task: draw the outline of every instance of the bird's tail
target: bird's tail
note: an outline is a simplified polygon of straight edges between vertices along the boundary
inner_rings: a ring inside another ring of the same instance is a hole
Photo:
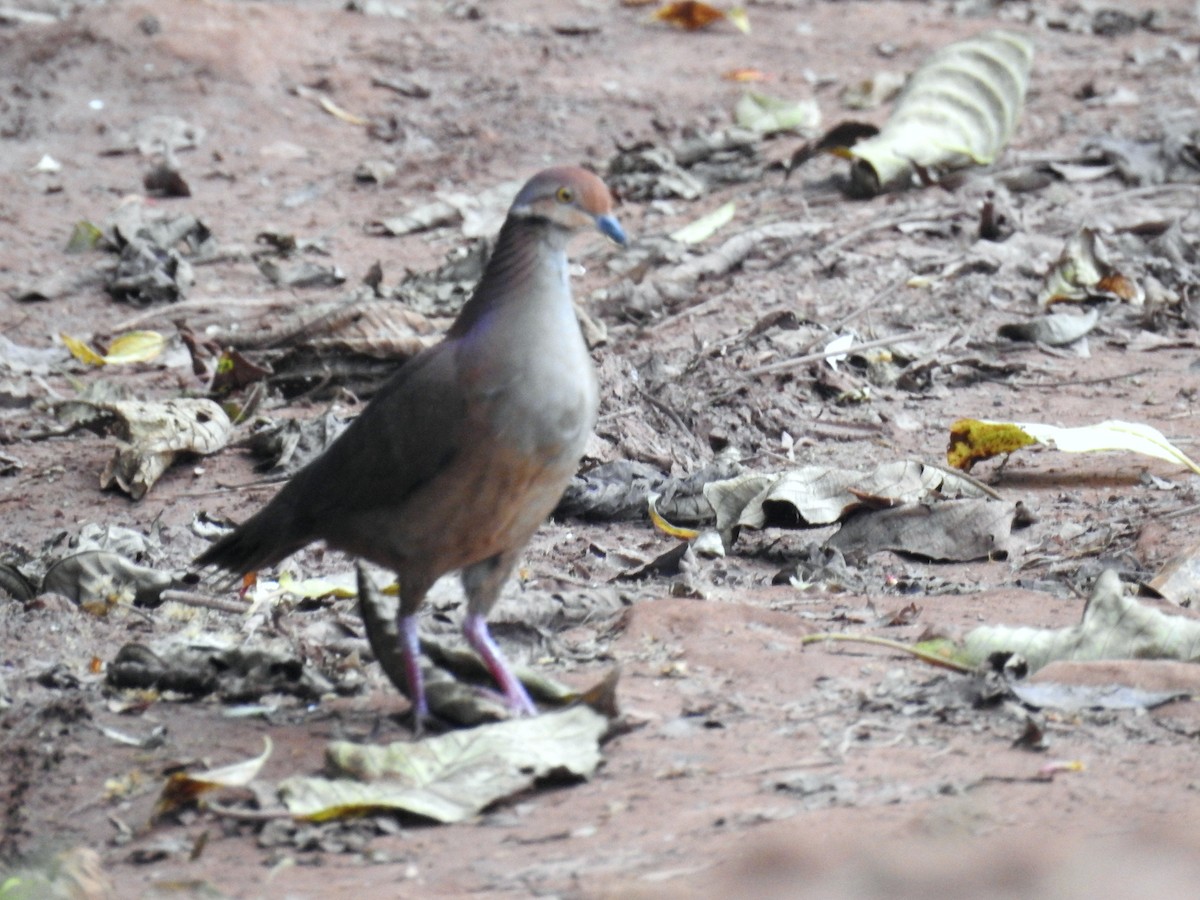
[[[193,561],[196,567],[216,567],[238,575],[243,575],[275,564],[303,547],[309,541],[287,535],[289,530],[286,526],[281,528],[279,511],[274,504],[269,504],[230,533],[219,539]]]

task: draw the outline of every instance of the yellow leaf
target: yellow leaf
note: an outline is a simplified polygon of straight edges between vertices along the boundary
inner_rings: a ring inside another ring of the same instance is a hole
[[[947,462],[954,467],[968,472],[975,463],[998,455],[1012,452],[1037,441],[1015,424],[991,422],[971,419],[960,419],[951,426],[949,445],[947,451]]]
[[[747,12],[741,7],[736,7],[731,9],[726,13],[726,17],[732,25],[744,34],[749,34],[751,30]]]
[[[659,514],[656,507],[656,503],[660,495],[652,492],[648,497],[648,508],[650,517],[653,524],[667,535],[683,540],[694,540],[699,534],[698,530],[675,526],[670,523]]]
[[[723,72],[721,77],[725,80],[744,83],[755,82],[762,82],[768,80],[768,75],[762,71],[754,68],[736,68]]]
[[[952,424],[947,459],[952,466],[967,470],[976,462],[1035,443],[1049,445],[1062,452],[1088,452],[1121,451],[1132,452],[1178,464],[1200,475],[1200,467],[1156,429],[1148,425],[1117,420],[1110,420],[1092,425],[1066,428],[1039,423],[1003,423],[964,419]]]
[[[87,344],[81,340],[60,332],[60,338],[75,358],[84,363],[97,366],[105,365],[105,359]]]
[[[162,353],[166,345],[166,338],[160,333],[153,331],[133,331],[120,336],[112,342],[103,358],[104,362],[110,364],[126,364],[151,360]]]

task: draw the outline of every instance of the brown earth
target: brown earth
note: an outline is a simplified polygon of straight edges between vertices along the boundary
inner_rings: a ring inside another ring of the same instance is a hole
[[[872,647],[801,645],[812,631],[850,630],[911,641],[927,631],[959,633],[984,621],[1057,627],[1078,621],[1091,580],[1106,567],[1143,581],[1195,540],[1197,480],[1177,466],[1136,456],[1025,452],[975,473],[1035,515],[1009,560],[935,564],[879,553],[854,567],[848,590],[772,582],[825,533],[776,529],[744,535],[725,559],[688,561],[681,575],[613,581],[673,544],[647,522],[547,524],[494,620],[516,623],[536,600],[584,611],[538,633],[498,628],[537,646],[536,665],[580,686],[621,665],[620,703],[635,728],[606,744],[604,765],[590,782],[533,791],[458,827],[383,818],[279,830],[198,811],[146,825],[166,771],[224,764],[276,746],[262,779],[318,770],[329,738],[405,739],[404,701],[371,663],[361,693],[313,704],[279,696],[265,718],[229,718],[220,702],[160,702],[123,714],[101,672],[123,644],[209,633],[230,641],[281,637],[312,665],[343,674],[356,663],[324,646],[334,618],[356,628],[350,600],[309,604],[248,622],[229,613],[119,608],[99,619],[58,597],[0,603],[0,860],[35,865],[55,851],[84,847],[114,895],[353,896],[497,894],[787,896],[1191,896],[1200,867],[1195,758],[1200,719],[1192,702],[1139,711],[1036,714],[1050,748],[1039,753],[1019,745],[1029,714],[1010,702],[978,704],[978,683]],[[744,87],[720,76],[742,66],[769,74],[768,93],[819,100],[827,124],[855,115],[838,104],[842,88],[882,69],[909,71],[938,46],[1000,24],[1029,34],[1038,47],[1025,113],[1000,170],[1075,157],[1097,135],[1149,141],[1195,120],[1200,23],[1190,2],[1137,5],[1141,20],[1060,2],[750,2],[751,30],[675,31],[615,2],[383,3],[394,15],[351,12],[332,2],[30,3],[0,13],[0,307],[4,339],[53,354],[26,366],[0,344],[0,559],[35,574],[87,523],[124,526],[151,537],[159,567],[180,573],[205,544],[191,526],[198,511],[240,520],[271,494],[238,450],[175,466],[140,502],[96,486],[113,441],[83,430],[46,440],[52,402],[103,379],[145,399],[204,391],[185,354],[104,372],[69,361],[58,333],[101,342],[132,327],[251,330],[338,294],[338,288],[277,288],[255,266],[256,236],[271,229],[314,242],[356,285],[379,260],[388,286],[468,243],[456,226],[388,239],[370,227],[448,191],[479,192],[561,161],[605,169],[619,148],[723,130]],[[822,157],[785,181],[779,165],[801,142],[795,135],[761,142],[747,173],[694,201],[625,199],[617,212],[635,244],[628,252],[581,240],[577,298],[608,335],[595,351],[606,396],[591,461],[631,458],[687,474],[732,444],[748,468],[776,472],[801,463],[866,467],[898,458],[942,459],[950,424],[963,415],[1077,425],[1114,417],[1149,423],[1196,456],[1197,183],[1131,187],[1112,174],[1009,193],[992,174],[859,202],[835,189],[845,163]],[[191,197],[144,202],[203,220],[225,252],[200,265],[185,304],[141,310],[112,300],[100,287],[110,254],[64,255],[72,226],[136,201],[149,163],[121,136],[151,115],[176,115],[205,130],[197,148],[177,152]],[[1110,312],[1090,338],[1090,356],[996,339],[998,325],[1032,317],[1043,276],[1080,224],[1114,235],[1119,264],[1150,287],[1144,308]],[[651,243],[732,198],[737,218],[693,256],[767,222],[802,223],[790,238],[762,238],[731,272],[648,291],[632,285],[627,260],[646,258],[645,283],[671,268]],[[750,376],[748,370],[820,347],[846,321],[866,340],[899,334],[891,379],[852,364]],[[1157,269],[1122,235],[1176,222],[1183,255]],[[977,240],[980,203],[990,189],[1008,206],[1017,232],[1001,245]],[[348,560],[310,548],[288,566],[305,577],[347,571]],[[269,415],[313,418],[329,404],[319,395],[265,402]],[[434,601],[427,627],[450,632],[458,600],[450,590]],[[396,167],[383,185],[355,181],[354,168],[371,159]],[[308,86],[372,127],[334,116],[296,86]],[[163,738],[143,749],[112,740],[112,729],[141,737],[159,727]],[[1083,761],[1084,771],[1034,777],[1052,760]],[[428,96],[404,96],[372,79],[414,81]],[[41,301],[15,300],[31,284],[55,285]],[[59,172],[34,171],[44,154],[62,164]]]

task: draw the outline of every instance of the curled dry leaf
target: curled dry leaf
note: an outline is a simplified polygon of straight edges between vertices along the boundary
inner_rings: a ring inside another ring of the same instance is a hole
[[[262,755],[220,768],[194,774],[176,773],[170,776],[164,786],[152,817],[156,820],[167,814],[195,802],[203,795],[217,789],[246,787],[255,779],[272,752],[273,746],[269,737],[264,737],[264,750]]]
[[[1081,315],[1067,314],[1054,314],[1037,317],[1026,322],[1004,324],[998,330],[998,334],[1011,340],[1035,342],[1049,346],[1065,346],[1083,338],[1094,328],[1099,319],[1100,309],[1093,308]]]
[[[143,496],[180,453],[210,454],[224,448],[233,427],[224,410],[211,400],[196,398],[161,401],[120,401],[95,405],[98,410],[112,413],[116,418],[115,430],[120,439],[117,450],[101,475],[101,487],[106,489],[115,484],[137,501]]]
[[[947,455],[948,464],[967,471],[977,462],[1036,443],[1050,445],[1063,452],[1089,452],[1118,451],[1133,452],[1181,465],[1200,475],[1200,467],[1156,429],[1148,425],[1117,420],[1108,420],[1094,425],[1066,428],[1038,423],[1006,423],[983,420],[962,419],[952,424]]]
[[[157,606],[161,601],[162,592],[173,585],[174,579],[169,573],[135,563],[121,554],[104,550],[86,550],[57,560],[48,569],[43,579],[42,590],[68,597],[93,615],[105,615],[110,609],[123,603],[131,603],[142,606]]]
[[[1116,571],[1107,570],[1099,577],[1079,625],[1061,629],[1043,629],[1028,627],[982,626],[971,631],[963,638],[966,657],[980,665],[995,653],[1013,653],[1021,656],[1033,672],[1056,660],[1147,659],[1166,659],[1200,663],[1200,621],[1165,614],[1126,595]]]
[[[996,29],[941,49],[914,72],[901,94],[891,116],[878,135],[855,144],[849,151],[855,161],[850,175],[856,192],[870,195],[908,185],[914,173],[943,171],[971,165],[991,163],[1007,144],[1022,109],[1033,56],[1033,44],[1021,34]]]
[[[673,525],[664,518],[659,512],[656,504],[661,495],[657,493],[650,493],[647,498],[647,505],[650,518],[655,527],[668,536],[687,541],[697,538],[700,533],[698,529],[684,528]]]
[[[1103,246],[1094,229],[1083,226],[1068,240],[1059,259],[1050,273],[1038,299],[1040,306],[1047,307],[1060,302],[1098,299],[1121,300],[1140,307],[1146,296],[1141,286],[1119,271],[1106,259]]]

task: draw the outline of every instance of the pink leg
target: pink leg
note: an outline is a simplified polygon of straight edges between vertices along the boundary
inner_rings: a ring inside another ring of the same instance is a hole
[[[417,615],[399,617],[399,625],[402,653],[416,728],[419,732],[423,720],[428,717],[428,708],[424,690],[423,678],[420,661],[420,645]]]
[[[537,715],[537,709],[524,687],[514,674],[490,635],[486,620],[482,614],[468,613],[464,621],[463,632],[467,641],[482,659],[493,678],[502,690],[509,705],[516,713],[526,715]]]

